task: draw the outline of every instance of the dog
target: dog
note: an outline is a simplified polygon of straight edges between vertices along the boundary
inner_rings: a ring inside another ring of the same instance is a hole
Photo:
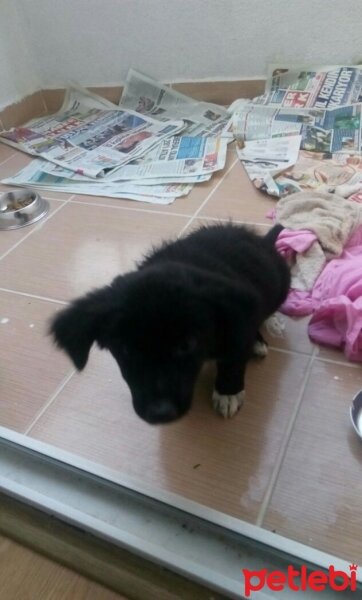
[[[237,413],[244,399],[244,377],[246,364],[253,355],[266,356],[267,347],[259,332],[260,325],[280,307],[287,295],[290,283],[290,273],[286,262],[273,246],[283,226],[276,225],[263,237],[243,226],[230,223],[202,227],[186,236],[154,248],[133,271],[116,277],[110,285],[94,291],[74,301],[54,318],[49,329],[57,346],[67,353],[79,371],[85,367],[92,344],[96,342],[100,348],[109,350],[118,364],[121,372],[131,391],[134,409],[138,416],[151,424],[169,423],[185,415],[191,407],[194,386],[203,363],[208,360],[216,360],[217,370],[213,400],[214,409],[224,417],[230,417]]]

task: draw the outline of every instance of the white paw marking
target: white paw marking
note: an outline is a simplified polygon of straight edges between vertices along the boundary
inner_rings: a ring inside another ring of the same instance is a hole
[[[284,337],[285,321],[279,313],[275,313],[269,317],[264,323],[265,326],[270,336],[275,337]]]
[[[242,391],[234,395],[223,395],[219,394],[216,390],[214,390],[212,400],[214,410],[219,414],[225,418],[230,418],[234,416],[240,409],[244,401],[245,395],[245,390]]]
[[[263,358],[267,356],[268,352],[268,348],[265,342],[257,340],[254,344],[253,349],[253,354],[258,357]]]

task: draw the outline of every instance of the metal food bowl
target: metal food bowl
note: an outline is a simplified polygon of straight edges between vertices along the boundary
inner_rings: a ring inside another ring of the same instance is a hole
[[[0,195],[0,230],[6,230],[15,229],[29,225],[36,222],[47,214],[49,210],[49,203],[32,190],[26,189],[7,192]]]
[[[357,393],[352,402],[352,405],[350,409],[350,415],[353,426],[358,436],[362,439],[362,390]]]

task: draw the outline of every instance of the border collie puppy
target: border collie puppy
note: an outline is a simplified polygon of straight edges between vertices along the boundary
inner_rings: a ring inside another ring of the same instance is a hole
[[[244,374],[247,362],[253,355],[266,356],[267,348],[259,332],[260,325],[280,307],[286,297],[290,283],[290,273],[286,262],[275,249],[274,244],[282,227],[276,225],[263,237],[239,225],[229,223],[203,227],[178,240],[165,243],[151,252],[134,271],[116,277],[110,285],[94,291],[74,301],[52,320],[50,331],[57,345],[69,355],[78,370],[85,368],[92,343],[111,351],[131,392],[134,409],[141,418],[152,424],[171,422],[186,414],[191,406],[195,383],[203,363],[211,359],[216,360],[217,370],[213,400],[214,409],[224,417],[230,417],[237,413],[244,399]]]

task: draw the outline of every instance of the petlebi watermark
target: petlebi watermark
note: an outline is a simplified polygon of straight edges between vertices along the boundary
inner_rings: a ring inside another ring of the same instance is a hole
[[[275,592],[282,591],[286,589],[295,592],[311,591],[320,592],[329,589],[339,592],[346,591],[357,591],[357,564],[351,564],[348,572],[336,570],[334,566],[330,565],[328,571],[316,570],[310,570],[304,565],[298,568],[288,564],[286,571],[270,571],[265,568],[257,571],[253,571],[246,569],[242,569],[244,580],[244,594],[246,598],[250,598],[252,593],[266,589]]]

